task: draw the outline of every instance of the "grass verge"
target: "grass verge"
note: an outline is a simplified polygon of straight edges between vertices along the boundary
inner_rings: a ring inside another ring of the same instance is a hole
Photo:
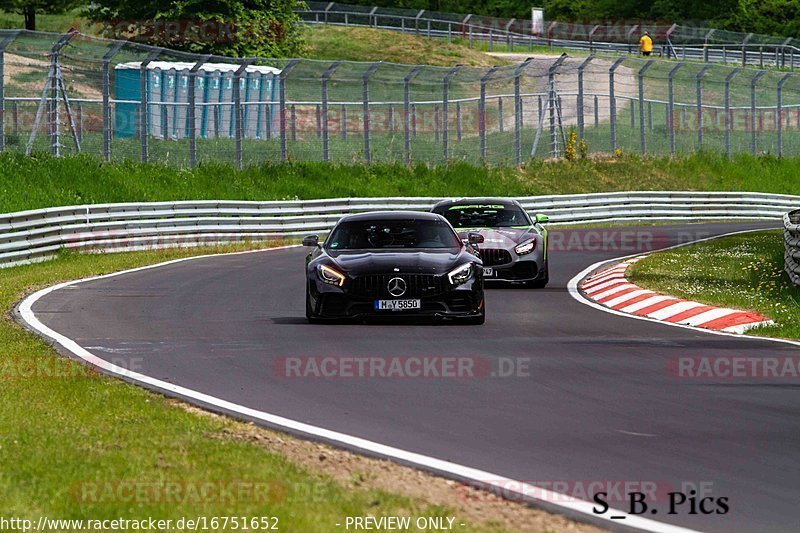
[[[280,529],[292,531],[331,531],[348,516],[453,516],[474,531],[593,529],[571,524],[564,519],[508,502],[459,494],[459,485],[384,461],[369,459],[201,412],[186,405],[93,372],[59,355],[42,340],[23,329],[6,312],[0,321],[0,403],[0,495],[4,515],[34,520],[43,515],[65,519],[176,519],[199,516],[278,517]],[[7,310],[26,293],[63,281],[194,255],[244,250],[247,244],[219,247],[92,255],[65,253],[53,261],[3,270],[0,280],[0,307]]]
[[[29,158],[11,152],[0,155],[0,212],[90,203],[192,200],[262,200],[346,197],[419,196],[451,197],[485,195],[512,196],[642,190],[747,191],[793,194],[797,192],[796,177],[800,172],[800,158],[738,157],[731,161],[724,156],[700,154],[679,158],[660,158],[644,159],[634,156],[594,161],[533,162],[522,168],[501,167],[488,168],[459,163],[445,166],[382,164],[367,166],[356,164],[293,163],[256,165],[237,171],[229,164],[209,163],[192,170],[181,170],[166,165],[125,162],[106,164],[90,156],[56,158],[41,154]]]
[[[645,259],[634,264],[628,271],[628,279],[645,288],[662,292],[674,296],[698,301],[707,304],[757,312],[774,320],[776,325],[752,329],[748,333],[763,336],[800,339],[800,288],[793,285],[783,270],[784,247],[782,229],[730,236],[672,250],[652,254]]]

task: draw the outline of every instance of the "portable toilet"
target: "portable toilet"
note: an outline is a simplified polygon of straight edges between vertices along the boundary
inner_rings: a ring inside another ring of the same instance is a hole
[[[153,61],[147,65],[148,135],[165,139],[180,139],[189,136],[188,111],[188,93],[189,73],[194,64],[186,62]],[[195,124],[197,136],[201,138],[220,137],[234,137],[234,119],[233,92],[234,74],[240,65],[221,63],[206,63],[201,66],[196,75],[195,102]],[[245,138],[262,139],[277,134],[278,87],[280,70],[272,67],[249,65],[240,78],[240,94],[243,107],[243,134]],[[141,101],[141,62],[120,63],[115,68],[115,137],[130,137],[136,135],[139,129],[138,105]]]

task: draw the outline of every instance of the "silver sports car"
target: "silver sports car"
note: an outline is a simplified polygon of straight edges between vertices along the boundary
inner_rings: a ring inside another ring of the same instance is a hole
[[[547,231],[541,223],[549,221],[546,215],[538,214],[532,219],[521,205],[516,200],[495,198],[466,198],[455,200],[445,200],[438,203],[432,208],[432,212],[442,215],[450,222],[463,240],[471,232],[480,233],[484,238],[484,242],[479,248],[480,256],[483,262],[484,281],[502,281],[516,283],[523,283],[530,287],[543,288],[549,282],[547,255]]]

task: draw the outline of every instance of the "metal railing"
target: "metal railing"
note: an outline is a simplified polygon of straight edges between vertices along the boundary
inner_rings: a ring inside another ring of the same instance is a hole
[[[783,38],[698,27],[651,24],[637,21],[612,25],[604,24],[587,24],[552,21],[541,28],[534,28],[530,19],[506,19],[468,14],[458,14],[394,8],[370,7],[329,2],[307,2],[307,8],[296,11],[306,23],[313,24],[347,26],[363,26],[462,42],[473,48],[480,43],[490,51],[532,52],[538,47],[546,47],[553,51],[577,51],[589,53],[638,54],[638,39],[643,31],[648,31],[655,40],[654,55],[665,58],[763,67],[773,67],[793,70],[800,65],[800,41],[792,38]]]
[[[796,285],[800,285],[800,209],[797,209],[783,215],[784,231],[785,253],[785,270],[792,282]]]
[[[122,251],[179,246],[209,245],[246,240],[260,240],[327,232],[343,214],[387,209],[428,210],[440,199],[429,197],[406,198],[354,198],[319,200],[251,202],[221,201],[167,202],[84,205],[33,210],[0,215],[0,266],[9,266],[50,258],[62,249],[105,251]],[[765,219],[780,220],[789,209],[798,204],[800,196],[756,193],[632,192],[521,197],[517,198],[530,213],[546,213],[554,224],[582,224],[618,221],[655,220],[694,221],[713,219]]]

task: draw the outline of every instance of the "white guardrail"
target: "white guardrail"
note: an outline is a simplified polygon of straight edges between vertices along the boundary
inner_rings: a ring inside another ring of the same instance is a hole
[[[0,268],[50,258],[63,249],[108,252],[265,239],[327,232],[343,214],[376,210],[427,210],[441,198],[425,197],[403,198],[357,198],[293,201],[193,201],[103,204],[49,208],[0,215]],[[798,280],[798,225],[789,223],[786,214],[800,205],[800,196],[756,193],[635,192],[518,197],[528,212],[548,214],[552,223],[562,224],[601,223],[615,221],[656,220],[693,221],[707,219],[784,219],[786,224],[787,246],[787,271],[791,257],[794,280]],[[791,255],[788,247],[791,234],[793,246]]]
[[[795,285],[800,285],[800,209],[788,213],[783,215],[784,227],[785,253],[785,270]]]

